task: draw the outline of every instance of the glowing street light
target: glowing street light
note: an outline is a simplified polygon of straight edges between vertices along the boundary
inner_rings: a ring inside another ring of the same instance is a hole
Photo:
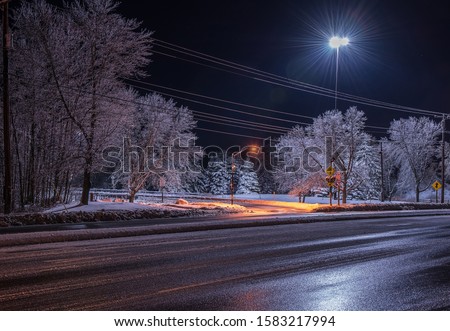
[[[329,44],[331,48],[338,48],[341,46],[347,46],[349,43],[349,39],[345,37],[344,38],[336,37],[337,36],[333,37],[329,40]]]
[[[345,37],[342,38],[337,36],[333,36],[329,41],[329,44],[331,48],[335,48],[336,50],[336,63],[335,84],[335,107],[333,108],[337,109],[337,96],[338,76],[339,56],[339,50],[341,46],[345,46],[349,45],[350,41],[349,38]]]

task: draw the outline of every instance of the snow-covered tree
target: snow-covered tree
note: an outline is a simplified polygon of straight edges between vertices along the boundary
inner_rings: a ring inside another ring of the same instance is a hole
[[[32,61],[34,66],[45,70],[44,76],[36,77],[34,83],[51,91],[53,95],[52,99],[59,112],[59,120],[64,122],[78,140],[78,152],[76,156],[82,161],[83,174],[81,202],[87,205],[92,174],[96,168],[103,148],[112,143],[116,133],[126,124],[130,107],[129,103],[133,98],[122,81],[125,78],[143,74],[143,69],[149,62],[151,38],[150,33],[140,30],[140,24],[136,21],[125,18],[116,12],[119,3],[112,0],[77,0],[64,3],[64,10],[59,11],[42,0],[35,0],[30,2],[23,2],[15,15],[15,25],[21,36],[20,44],[28,48],[33,47],[37,51],[29,53],[28,61]],[[41,56],[30,57],[38,52]],[[18,74],[22,74],[18,65]]]
[[[201,169],[200,173],[197,173],[196,177],[195,178],[191,177],[187,178],[185,183],[184,190],[188,192],[197,193],[208,193],[209,191],[209,186],[208,177],[206,171],[206,169]]]
[[[258,181],[260,184],[260,193],[267,194],[271,194],[277,191],[276,185],[274,177],[274,171],[266,170],[263,166],[262,168],[261,166],[260,171],[257,172],[258,177]]]
[[[317,189],[324,185],[324,179],[322,174],[318,172],[312,173],[307,176],[305,176],[296,180],[294,185],[289,192],[290,195],[298,196],[300,202],[305,202],[307,196],[311,194]]]
[[[390,157],[400,160],[399,175],[400,180],[403,184],[404,190],[412,189],[415,194],[415,199],[417,203],[420,197],[420,193],[428,189],[435,179],[437,148],[438,137],[440,132],[440,125],[426,117],[410,117],[406,119],[393,120],[388,131],[389,135],[389,140],[392,145]]]
[[[444,149],[445,153],[444,157],[445,163],[445,179],[447,183],[450,179],[450,144],[446,142],[445,143],[445,147]]]
[[[137,192],[149,184],[159,188],[161,177],[167,191],[181,191],[185,184],[183,177],[195,176],[195,152],[193,144],[196,136],[191,132],[195,126],[192,112],[186,107],[178,107],[172,99],[166,99],[159,94],[153,93],[137,99],[135,111],[130,115],[133,121],[131,134],[126,138],[123,150],[124,157],[123,180],[129,189],[130,201],[132,203]]]
[[[219,158],[209,160],[206,172],[208,179],[209,193],[216,195],[221,195],[230,193],[230,182],[231,178],[225,162]]]
[[[355,188],[352,192],[354,196],[364,200],[373,199],[379,199],[381,196],[381,169],[379,145],[375,143],[362,145],[359,153],[358,153],[354,168],[355,169],[353,178],[351,178],[352,185],[355,181]]]
[[[327,112],[314,121],[313,125],[306,129],[316,146],[321,146],[326,149],[328,147],[323,144],[329,136],[331,140],[331,161],[334,167],[341,172],[342,194],[342,202],[346,204],[347,193],[358,186],[361,182],[354,180],[352,183],[351,179],[356,179],[358,174],[355,167],[358,156],[363,153],[362,147],[368,145],[371,137],[363,131],[366,119],[364,112],[360,111],[355,106],[351,107],[343,114],[335,110]]]
[[[61,111],[62,105],[58,100],[56,90],[52,84],[52,67],[48,65],[49,61],[46,57],[44,48],[53,43],[60,43],[59,49],[64,49],[65,41],[57,32],[61,26],[67,26],[67,17],[57,12],[54,8],[43,1],[35,1],[28,3],[22,2],[21,6],[13,12],[13,28],[15,39],[15,46],[12,50],[11,69],[13,75],[11,91],[13,138],[15,155],[14,159],[18,182],[15,183],[15,191],[20,193],[19,201],[21,206],[28,204],[46,204],[67,199],[70,186],[73,178],[78,174],[82,163],[79,157],[80,153],[79,132],[73,122]],[[79,97],[78,93],[74,90],[73,94]],[[65,54],[64,50],[59,54]]]
[[[302,159],[304,152],[308,147],[308,143],[309,139],[306,135],[304,127],[296,126],[286,134],[280,137],[278,144],[276,145],[277,151],[277,157],[276,164],[273,175],[275,181],[278,187],[281,192],[289,192],[309,176],[316,171],[310,171],[303,166]],[[318,169],[322,169],[320,164],[323,160],[321,155],[317,155],[313,160],[314,166],[319,164]]]
[[[358,165],[357,161],[364,152],[363,147],[368,145],[371,139],[369,135],[363,131],[366,118],[363,112],[354,107],[350,107],[344,114],[336,110],[328,111],[316,118],[310,126],[302,127],[297,126],[280,138],[280,143],[276,146],[283,161],[281,167],[278,167],[276,177],[281,186],[286,185],[293,189],[297,181],[307,181],[307,177],[320,171],[325,179],[325,170],[332,165],[336,170],[341,172],[341,182],[343,197],[343,203],[346,203],[347,193],[355,189],[361,184],[361,180],[356,180],[359,176],[356,167]]]
[[[383,189],[384,197],[390,201],[398,191],[400,185],[399,180],[399,174],[401,162],[395,155],[394,150],[395,145],[390,143],[386,138],[381,140],[383,155]]]
[[[272,146],[272,140],[267,138],[263,143],[257,156],[258,157],[259,165],[257,169],[258,180],[260,188],[260,193],[267,194],[271,194],[277,191],[277,185],[274,178],[275,170],[275,163],[276,159],[274,158],[272,153],[276,151],[276,147]]]
[[[254,170],[254,165],[251,161],[243,160],[243,164],[238,167],[237,175],[238,181],[236,192],[236,194],[244,194],[259,193],[260,191],[257,174]]]

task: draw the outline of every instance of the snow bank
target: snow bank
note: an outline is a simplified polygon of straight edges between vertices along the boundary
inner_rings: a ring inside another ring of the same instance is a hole
[[[271,201],[294,202],[299,202],[298,196],[286,194],[262,194],[254,193],[252,194],[238,194],[234,195],[234,200],[258,200]],[[329,204],[329,197],[306,196],[305,202],[311,204]],[[348,200],[346,201],[356,204],[381,203],[380,200]],[[216,195],[212,197],[223,199],[230,199],[230,195]],[[333,204],[337,204],[337,201],[333,199]]]
[[[328,212],[351,211],[390,211],[413,210],[442,209],[450,209],[450,204],[448,203],[443,204],[429,203],[374,203],[366,204],[361,203],[357,204],[349,204],[337,206],[338,205],[328,206],[319,206],[313,210],[316,212]]]
[[[225,213],[235,213],[246,212],[247,208],[237,205],[230,205],[222,203],[193,203],[185,205],[146,203],[134,203],[92,202],[88,205],[82,205],[74,204],[55,207],[42,213],[35,213],[4,215],[0,216],[0,226],[4,227],[11,226],[46,224],[71,223],[126,220],[164,218],[201,216],[222,214]]]

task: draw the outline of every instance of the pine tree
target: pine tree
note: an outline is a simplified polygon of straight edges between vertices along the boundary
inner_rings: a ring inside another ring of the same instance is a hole
[[[216,195],[227,194],[229,193],[230,177],[227,170],[226,165],[222,160],[217,159],[209,160],[208,166],[206,171],[208,180],[209,192]]]
[[[185,186],[185,190],[192,193],[209,193],[209,184],[208,177],[206,171],[207,170],[202,170],[198,175],[194,177],[187,180]]]
[[[239,167],[238,176],[237,194],[244,194],[259,193],[260,189],[257,174],[253,168],[254,164],[250,161],[244,160],[243,164]]]
[[[260,193],[267,194],[271,194],[277,191],[276,184],[274,179],[273,172],[263,169],[262,171],[258,172],[258,181],[260,184]]]
[[[367,145],[362,145],[357,154],[357,159],[355,163],[355,176],[351,180],[349,187],[351,193],[358,198],[366,200],[380,198],[381,194],[381,171],[379,151],[379,146],[377,145],[365,144]]]

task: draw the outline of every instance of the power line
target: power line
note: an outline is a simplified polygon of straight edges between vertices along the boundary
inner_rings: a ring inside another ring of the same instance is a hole
[[[285,115],[295,116],[302,117],[314,120],[314,117],[296,114],[255,106],[242,103],[238,103],[231,101],[220,99],[199,94],[163,86],[131,79],[127,79],[128,81],[132,81],[144,84],[145,85],[158,87],[162,89],[166,89],[177,92],[209,99],[241,106],[270,112],[279,113]],[[152,89],[143,88],[139,86],[132,84],[126,84],[132,87],[147,91],[160,93],[167,96],[174,98],[178,98],[184,100],[209,106],[227,110],[240,112],[248,115],[260,117],[261,115],[257,114],[239,111],[211,104],[182,97],[176,95],[163,92]],[[278,118],[270,117],[264,117],[271,119],[281,121],[286,121],[291,123],[309,126],[312,123],[308,123],[296,121],[283,120]],[[365,125],[365,127],[370,128],[374,128],[386,130],[389,128],[384,128],[377,126]]]
[[[159,91],[155,91],[154,89],[143,88],[132,84],[126,84],[132,87],[147,91],[160,93],[161,94],[173,98],[175,98],[207,106],[238,113],[244,114],[252,116],[284,122],[296,124],[306,125],[310,125],[310,123],[307,123],[296,121],[273,117],[259,114],[251,113],[244,111],[216,105],[184,97],[182,97],[172,94],[164,92]]]
[[[233,104],[233,105],[242,106],[259,110],[281,114],[309,119],[313,119],[315,117],[298,114],[280,111],[272,109],[261,107],[246,104],[212,97],[199,94],[185,91],[164,86],[147,82],[142,81],[133,79],[127,79],[126,80],[142,84],[172,91],[200,97],[216,101]]]
[[[222,121],[226,120],[226,122],[235,124],[240,123],[239,127],[252,130],[256,127],[262,132],[268,132],[280,135],[284,134],[292,128],[290,128],[257,122],[240,119],[214,114],[207,113],[190,108],[194,115],[199,116],[209,116],[207,118]],[[286,122],[309,126],[312,124],[293,121],[285,120],[267,116],[256,114],[208,104],[213,107],[217,107],[221,109],[225,109],[234,112],[242,113],[247,115],[266,118],[272,120],[280,120]],[[105,95],[97,93],[97,96],[108,99],[132,104],[145,107],[150,105],[134,100],[129,100],[109,95]],[[61,86],[61,88],[67,89],[81,93],[91,94],[93,92],[74,88],[73,87]],[[159,108],[153,108],[154,111],[164,111],[169,109]],[[373,127],[379,129],[387,130],[389,128]],[[160,93],[150,89],[144,89],[156,93]],[[130,86],[140,88],[136,85],[126,84]],[[181,98],[176,96],[169,94],[170,97]],[[251,107],[250,105],[240,104],[243,106],[247,106]],[[371,128],[372,126],[367,125],[366,128]],[[27,84],[31,84],[28,80]],[[226,100],[222,100],[220,101],[226,102]],[[205,103],[199,102],[197,102],[203,104]],[[237,125],[233,126],[237,128]],[[33,85],[37,85],[32,83],[31,83]],[[213,122],[218,124],[217,122]]]
[[[284,130],[273,129],[262,127],[258,124],[248,124],[237,122],[231,119],[221,119],[209,118],[208,116],[200,115],[196,115],[193,117],[197,118],[197,120],[221,125],[225,125],[229,126],[232,122],[233,126],[234,127],[238,127],[246,129],[254,130],[262,132],[268,132],[280,135],[287,133],[288,129]]]
[[[290,130],[290,128],[284,128],[284,127],[267,124],[228,117],[214,114],[207,113],[190,109],[193,113],[194,117],[202,116],[207,117],[221,121],[232,122],[236,128],[236,122],[246,125],[240,125],[237,127],[248,129],[255,130],[255,127],[259,128],[261,132],[270,132],[279,135],[283,134]],[[114,96],[96,93],[96,96],[114,101],[120,101],[126,103],[145,107],[149,107],[148,104],[134,100],[126,99]],[[263,140],[268,138],[246,135],[203,128],[197,127],[194,129],[221,134]],[[76,91],[80,93],[93,94],[93,92],[77,88],[60,85],[61,88],[73,91]],[[158,107],[152,107],[152,111],[170,111],[174,109]],[[365,128],[372,128],[380,130],[389,130],[389,128],[366,125]],[[26,83],[34,86],[38,86],[42,87],[42,85],[38,85],[27,80]],[[225,123],[219,123],[216,121],[209,121],[209,122],[221,125]],[[23,78],[15,74],[10,74],[21,79]],[[312,124],[306,123],[304,125],[310,126]],[[50,82],[44,81],[46,85]],[[284,132],[277,132],[282,131]]]
[[[208,129],[202,128],[197,127],[196,129],[198,130],[210,132],[222,134],[234,136],[236,136],[248,138],[263,140],[264,140],[270,137],[267,137],[265,138],[261,137],[246,135],[239,134],[226,132],[221,131],[217,130]]]
[[[118,101],[130,104],[133,104],[138,106],[149,107],[149,105],[145,103],[136,101],[137,100],[131,100],[109,95],[99,93],[95,93],[97,97],[107,99],[111,101]],[[199,130],[213,132],[226,135],[239,136],[247,138],[258,139],[264,140],[265,138],[247,135],[233,133],[216,130],[207,129],[196,127],[195,130]],[[60,85],[58,86],[66,90],[75,91],[80,93],[93,94],[91,91],[87,91],[82,89]],[[152,107],[152,111],[166,111],[172,109],[157,107],[159,108]],[[42,87],[42,85],[38,85],[27,80],[26,79],[26,83],[33,86],[37,86]],[[47,85],[47,87],[49,82],[43,80],[41,81]],[[239,126],[246,129],[252,129],[254,128]],[[11,74],[21,79],[24,78],[17,75]],[[253,126],[262,124],[260,123],[254,122],[255,124]],[[191,109],[191,110],[195,116],[196,111]],[[229,119],[235,121],[240,119]],[[260,130],[265,132],[267,130],[263,129],[265,130]],[[199,112],[200,114],[204,112]],[[244,121],[243,119],[239,121]]]
[[[256,122],[239,119],[223,116],[217,115],[213,115],[206,113],[193,110],[194,114],[194,115],[205,118],[213,119],[221,121],[225,121],[233,123],[238,123],[253,126],[264,129],[274,130],[284,132],[284,133],[290,130],[290,128],[286,128],[284,127],[267,124]]]
[[[301,87],[304,89],[297,89],[310,93],[314,93],[330,97],[334,97],[334,91],[326,88],[303,82],[298,81],[243,65],[193,50],[155,38],[152,38],[154,45],[179,53],[230,68],[236,70],[245,72]],[[437,114],[442,115],[443,113],[434,112],[420,109],[402,106],[370,99],[340,92],[338,93],[342,100],[351,101],[376,107],[418,114],[435,115]],[[169,54],[156,51],[152,50],[165,56],[186,61],[190,61],[217,70],[224,70],[233,74],[237,74],[272,84],[276,84],[290,88],[295,88],[292,86],[287,86],[269,80],[243,74],[203,63],[185,59]],[[312,119],[314,118],[307,116],[282,112],[273,110],[267,110],[293,116],[297,116]],[[67,9],[52,5],[56,10],[67,11]],[[310,123],[294,122],[290,122],[303,125],[310,125]],[[246,106],[263,110],[265,108],[246,105]],[[369,128],[372,126],[366,125],[365,127]],[[209,97],[209,98],[219,100],[219,99]],[[253,113],[252,116],[258,116]],[[382,128],[384,131],[388,128]],[[305,90],[310,88],[311,91]]]
[[[247,129],[245,130],[261,131],[269,133],[273,133],[279,135],[283,134],[281,133],[276,131],[268,130],[267,129],[263,130],[256,128],[254,128],[238,124],[234,124],[233,127],[242,128]],[[223,125],[227,126],[230,124],[228,123],[221,123],[219,122],[206,119],[198,119],[199,121],[211,123],[218,125]]]
[[[266,79],[262,79],[245,75],[244,76],[272,84],[278,85],[303,91],[309,93],[313,93],[332,98],[335,98],[335,91],[326,88],[303,82],[294,80],[247,66],[196,51],[171,43],[156,38],[152,38],[153,43],[158,46],[180,53],[231,68],[242,71],[251,73],[280,81],[297,86],[297,88],[290,86],[286,86]],[[445,114],[438,112],[403,106],[371,99],[340,92],[338,92],[338,99],[370,106],[380,108],[402,112],[431,116],[441,116]],[[219,68],[190,60],[185,59],[172,55],[153,50],[151,51],[169,57],[182,60],[187,61],[219,70],[224,70],[223,68]],[[68,9],[52,5],[56,10],[65,11]],[[235,74],[239,73],[228,71]]]
[[[187,48],[163,41],[159,39],[153,39],[156,45],[176,52],[207,61],[227,67],[253,74],[259,76],[265,77],[265,79],[246,75],[247,77],[260,80],[271,84],[280,85],[285,87],[297,89],[305,92],[317,94],[328,97],[334,97],[334,91],[329,89],[298,81],[287,78],[242,65],[216,57],[188,49]],[[354,102],[374,107],[387,109],[397,111],[431,116],[434,115],[442,115],[442,113],[416,108],[403,106],[362,97],[340,92],[338,92],[339,99],[347,101]],[[197,64],[204,65],[204,64],[196,62]],[[286,83],[293,85],[293,86],[286,85]],[[175,57],[183,60],[185,60],[179,57]]]

